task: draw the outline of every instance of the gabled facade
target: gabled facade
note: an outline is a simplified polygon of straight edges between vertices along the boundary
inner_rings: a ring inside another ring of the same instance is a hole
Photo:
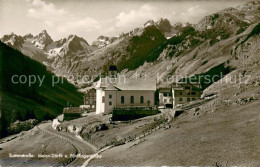
[[[173,107],[175,107],[179,105],[185,104],[190,102],[193,101],[200,99],[202,92],[202,90],[200,84],[181,83],[180,83],[174,83],[172,86],[172,91],[173,103]]]
[[[90,110],[91,108],[91,110],[96,108],[96,89],[94,88],[87,90],[84,96],[84,105],[88,107]]]
[[[172,95],[172,91],[170,87],[168,88],[159,88],[159,106],[166,106],[168,104],[172,104],[173,101],[171,100],[173,100]]]
[[[107,77],[105,78],[101,78],[98,82],[96,86],[96,114],[101,114],[101,113],[105,114],[110,113],[113,109],[115,107],[145,107],[147,106],[152,107],[154,106],[156,86],[156,79],[138,78],[123,78],[111,77]]]

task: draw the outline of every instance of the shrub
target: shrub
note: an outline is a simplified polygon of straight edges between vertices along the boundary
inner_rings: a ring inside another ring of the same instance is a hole
[[[209,62],[208,61],[208,60],[206,60],[201,64],[204,65]]]

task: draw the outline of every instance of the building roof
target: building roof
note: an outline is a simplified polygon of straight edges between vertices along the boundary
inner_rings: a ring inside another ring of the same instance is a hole
[[[81,113],[81,109],[78,107],[68,107],[63,109],[63,113],[67,113],[80,114]]]
[[[175,90],[183,90],[185,86],[190,85],[192,87],[192,91],[202,91],[202,89],[190,83],[183,83],[179,82],[181,83],[176,83],[172,84],[172,89]]]
[[[172,89],[167,87],[168,88],[159,88],[159,92],[162,93],[168,93],[172,91]]]
[[[105,77],[107,78],[101,78],[98,82],[96,88],[103,88],[106,90],[141,90],[152,91],[156,91],[156,79],[152,78],[111,78]]]
[[[117,88],[111,84],[107,86],[104,90],[109,91],[117,91],[119,89]]]

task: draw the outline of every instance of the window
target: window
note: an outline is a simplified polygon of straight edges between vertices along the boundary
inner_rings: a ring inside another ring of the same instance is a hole
[[[143,104],[144,102],[144,97],[142,95],[140,98],[140,103]]]
[[[121,96],[121,104],[124,104],[124,96]]]
[[[105,103],[105,96],[102,96],[102,103]]]
[[[167,101],[167,99],[164,99],[165,104]]]
[[[112,101],[109,101],[109,105],[112,105]]]
[[[186,86],[185,89],[190,89],[190,87],[188,86]]]
[[[169,99],[169,103],[171,103],[171,99]]]
[[[181,99],[180,97],[179,101],[183,101],[182,97]]]
[[[192,98],[192,101],[195,101],[195,98]]]
[[[112,97],[111,93],[109,96],[109,99],[113,98]]]
[[[196,95],[196,92],[191,92],[192,95]]]
[[[167,93],[163,93],[164,96],[167,97]]]
[[[190,98],[187,98],[188,103],[190,100]]]
[[[182,92],[180,92],[180,95],[182,95]]]
[[[131,104],[135,103],[134,102],[134,96],[131,96],[130,101]]]

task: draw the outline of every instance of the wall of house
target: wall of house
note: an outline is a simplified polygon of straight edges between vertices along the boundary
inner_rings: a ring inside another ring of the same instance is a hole
[[[200,91],[194,91],[190,89],[186,90],[185,89],[183,90],[175,90],[171,91],[173,92],[173,106],[177,106],[179,104],[183,104],[200,99],[201,93]],[[195,92],[195,95],[194,95],[190,92]]]
[[[108,113],[112,111],[112,109],[116,106],[117,96],[117,92],[119,91],[105,91],[105,108],[104,113]]]
[[[109,113],[113,107],[117,107],[132,106],[154,106],[154,97],[155,91],[105,91],[105,113]],[[124,96],[124,102],[122,105],[121,100],[121,96]],[[144,100],[142,104],[140,100],[141,96],[145,97],[144,98]],[[134,103],[131,103],[131,96],[134,96]],[[113,95],[112,96],[110,99],[109,95]],[[111,102],[110,104],[108,103]]]
[[[163,93],[164,92],[159,92],[159,104],[160,106],[164,106],[166,104],[172,104],[172,93],[168,92],[166,97],[165,95],[164,97],[165,92]]]
[[[117,96],[117,106],[154,106],[154,99],[155,91],[118,91]],[[144,98],[144,102],[142,104],[140,101],[141,96],[145,97]],[[121,103],[121,96],[124,96],[124,104]],[[134,103],[131,103],[131,96],[134,96]]]
[[[88,90],[84,96],[84,105],[89,106],[90,109],[95,109],[96,107],[96,89],[93,88],[93,89]]]
[[[105,96],[105,91],[102,89],[96,89],[96,114],[99,114],[104,113],[105,109],[105,103],[102,102],[102,97]]]

